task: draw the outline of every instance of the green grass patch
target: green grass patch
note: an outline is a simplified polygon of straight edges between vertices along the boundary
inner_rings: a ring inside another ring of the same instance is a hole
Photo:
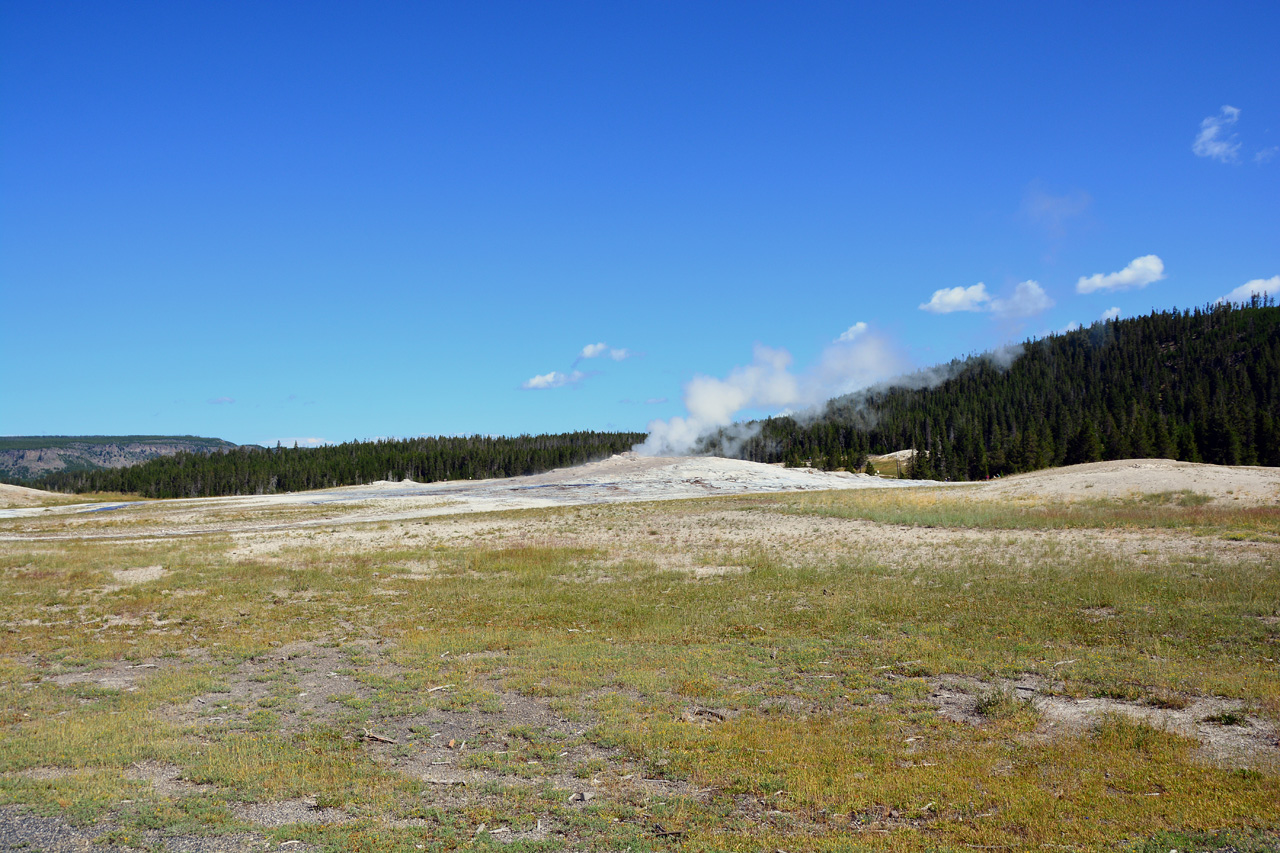
[[[1229,535],[1254,534],[1280,535],[1280,508],[1267,506],[1239,508],[1208,506],[1211,498],[1191,492],[1167,492],[1124,500],[1099,500],[1066,502],[994,501],[976,499],[965,495],[965,486],[944,490],[934,488],[878,489],[762,496],[753,502],[792,513],[837,518],[863,519],[880,523],[928,527],[1027,530],[1102,529],[1172,529]]]
[[[802,495],[501,514],[447,541],[408,539],[422,523],[334,533],[307,528],[275,549],[250,554],[225,535],[154,541],[0,542],[0,797],[87,822],[111,817],[122,845],[148,832],[236,832],[236,804],[308,798],[354,818],[339,826],[294,826],[269,835],[331,849],[413,850],[500,846],[504,832],[531,834],[512,849],[851,850],[1051,849],[1109,850],[1171,839],[1263,839],[1280,825],[1275,762],[1217,766],[1190,739],[1114,716],[1069,734],[1053,733],[1022,694],[997,690],[977,697],[978,726],[944,720],[930,699],[947,673],[997,682],[1033,675],[1061,698],[1107,697],[1176,711],[1208,694],[1240,700],[1254,718],[1280,720],[1280,684],[1275,676],[1280,560],[1266,541],[1203,548],[1202,534],[1274,535],[1275,512],[1215,509],[1181,493],[1141,501],[1035,506],[970,502],[950,493],[907,491]],[[185,783],[208,786],[178,797],[160,796],[126,774],[148,760],[178,768]],[[1072,530],[1149,529],[1161,540],[1113,547],[1105,537],[1053,535]],[[116,572],[159,564],[164,575],[132,586],[118,583]],[[448,725],[475,739],[462,751],[432,741]],[[1223,737],[1245,736],[1251,716],[1217,717]],[[469,780],[466,788],[424,783],[438,765]],[[861,523],[912,525],[911,536]],[[363,728],[398,742],[367,741]]]

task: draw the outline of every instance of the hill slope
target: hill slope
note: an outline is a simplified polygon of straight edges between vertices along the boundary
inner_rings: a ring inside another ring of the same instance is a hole
[[[0,478],[30,480],[55,472],[122,468],[163,456],[171,456],[180,452],[205,453],[233,448],[238,445],[220,439],[191,436],[22,436],[0,437]]]
[[[724,436],[712,436],[702,449],[757,461],[808,464],[827,468],[860,466],[866,455],[910,448],[926,451],[914,476],[944,479],[977,479],[1068,464],[1105,460],[1158,457],[1221,464],[1280,465],[1280,309],[1265,299],[1243,306],[1217,305],[1190,311],[1168,311],[1094,326],[1024,343],[1021,354],[1006,368],[987,355],[962,360],[896,385],[831,400],[816,419],[803,423],[792,417],[770,418],[747,441],[731,442]],[[945,381],[927,381],[940,373]]]

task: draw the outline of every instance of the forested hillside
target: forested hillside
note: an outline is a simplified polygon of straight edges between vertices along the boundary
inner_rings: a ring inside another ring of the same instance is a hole
[[[235,444],[220,439],[192,436],[126,435],[118,436],[14,436],[0,437],[0,478],[20,480],[34,478],[61,471],[92,470],[103,468],[118,468],[136,464],[158,457],[185,451],[203,453],[234,448]]]
[[[707,440],[702,450],[759,461],[823,467],[860,467],[866,455],[913,448],[919,451],[914,475],[942,479],[976,479],[1066,464],[1133,457],[1160,457],[1225,464],[1280,465],[1280,311],[1271,300],[1256,299],[1247,306],[1216,305],[1109,322],[1024,344],[1022,355],[1005,368],[982,356],[954,362],[940,373],[950,378],[926,388],[888,387],[832,400],[818,418],[804,424],[789,416],[758,422],[758,431],[747,441],[730,441],[726,432]],[[921,376],[902,384],[925,384]]]
[[[573,432],[567,434],[508,437],[425,438],[348,443],[314,448],[278,448],[242,447],[215,453],[181,453],[124,469],[55,473],[27,483],[45,489],[74,492],[101,491],[128,492],[156,498],[259,494],[306,490],[387,480],[429,481],[517,476],[577,464],[628,450],[646,437],[641,433]]]
[[[1226,464],[1280,465],[1280,310],[1271,300],[1257,299],[1247,306],[1216,305],[1109,322],[1027,343],[1007,366],[988,356],[975,356],[884,387],[832,400],[813,420],[779,417],[752,424],[744,441],[740,427],[705,438],[699,451],[760,461],[833,468],[860,468],[868,455],[916,448],[912,476],[942,479],[977,479],[1072,463],[1136,457],[1161,457]],[[154,498],[269,493],[368,483],[378,479],[428,481],[522,475],[585,462],[627,450],[646,437],[638,433],[577,432],[540,436],[433,438],[350,443],[316,448],[237,447],[214,452],[184,452],[121,469],[50,473],[26,484],[54,490],[131,492]]]

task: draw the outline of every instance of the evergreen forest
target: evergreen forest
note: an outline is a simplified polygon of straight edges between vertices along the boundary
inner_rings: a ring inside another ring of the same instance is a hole
[[[754,423],[745,440],[740,429],[723,431],[704,440],[701,451],[758,461],[860,470],[869,456],[910,448],[917,451],[910,476],[946,480],[978,479],[1062,465],[1113,459],[1155,457],[1229,465],[1280,465],[1280,310],[1271,299],[1256,297],[1245,305],[1215,304],[1202,309],[1162,311],[1135,318],[1095,323],[1090,327],[1027,342],[1008,366],[989,354],[972,357],[878,388],[831,400],[814,418],[777,417]]]
[[[26,484],[41,488],[67,492],[126,492],[152,498],[266,494],[370,483],[379,480],[412,480],[421,482],[518,476],[579,464],[626,451],[646,437],[641,433],[585,432],[513,437],[429,437],[398,440],[359,441],[311,448],[243,446],[211,453],[183,452],[124,468],[52,473]]]
[[[1221,464],[1280,466],[1280,310],[1269,297],[1241,305],[1219,304],[1105,322],[1021,344],[1015,357],[973,356],[872,389],[833,399],[810,417],[782,416],[722,430],[703,439],[696,451],[763,462],[861,471],[869,455],[908,449],[917,451],[904,476],[945,480],[973,480],[1062,465],[1113,459],[1156,457]],[[245,446],[210,452],[183,452],[125,468],[51,473],[25,484],[63,492],[120,491],[155,498],[278,493],[404,479],[422,482],[516,476],[584,463],[631,449],[645,434],[584,431],[553,435],[441,437],[345,443],[314,448]]]

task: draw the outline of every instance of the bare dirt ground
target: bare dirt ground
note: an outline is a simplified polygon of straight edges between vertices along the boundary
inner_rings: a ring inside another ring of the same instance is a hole
[[[983,483],[971,493],[976,496],[997,499],[1069,500],[1136,497],[1142,495],[1187,491],[1212,498],[1215,502],[1242,505],[1274,505],[1280,501],[1280,469],[1242,466],[1221,466],[1162,459],[1138,459],[1091,463],[1016,475]]]
[[[64,535],[106,537],[284,529],[399,520],[432,516],[551,507],[838,489],[888,489],[940,484],[930,481],[887,479],[860,474],[799,469],[714,457],[644,457],[628,453],[595,463],[518,478],[428,483],[378,481],[372,484],[281,495],[187,499],[147,503],[148,530],[128,532],[112,529],[120,525],[88,523],[127,517],[138,505],[127,502],[36,508],[30,505],[55,495],[14,486],[0,486],[0,499],[29,502],[24,507],[0,509],[0,518],[76,516],[77,520],[59,520],[58,529]],[[1143,495],[1185,492],[1237,506],[1280,504],[1280,469],[1238,466],[1230,467],[1156,459],[1101,462],[1029,473],[978,483],[948,485],[975,499],[1057,501],[1135,497]]]
[[[779,810],[769,797],[735,796],[656,772],[659,764],[587,737],[595,691],[584,692],[575,715],[521,677],[530,657],[520,649],[431,655],[460,674],[425,682],[413,710],[383,708],[389,684],[414,675],[405,662],[412,634],[389,640],[370,627],[382,611],[414,601],[419,589],[460,576],[456,554],[521,548],[578,549],[549,580],[608,589],[636,582],[637,571],[676,574],[670,588],[654,593],[655,608],[674,587],[723,588],[725,602],[739,600],[734,586],[770,571],[815,572],[801,591],[787,593],[787,611],[800,621],[840,595],[832,568],[862,562],[881,568],[865,580],[891,596],[951,584],[956,607],[996,572],[1028,585],[1043,581],[1024,567],[1041,564],[1149,570],[1193,590],[1228,582],[1210,576],[1274,568],[1280,546],[1273,536],[1231,538],[1153,526],[1064,528],[902,524],[808,511],[793,504],[826,499],[819,491],[918,487],[922,508],[932,495],[1022,505],[1166,495],[1197,496],[1196,506],[1273,507],[1280,503],[1280,470],[1141,460],[1095,463],[972,484],[921,483],[710,458],[656,459],[623,454],[598,463],[521,478],[427,484],[386,482],[299,494],[9,509],[0,512],[0,549],[15,549],[14,571],[26,571],[45,549],[138,549],[100,567],[84,602],[124,593],[152,603],[98,617],[98,631],[172,637],[167,654],[120,658],[91,668],[21,659],[52,685],[91,701],[106,692],[128,695],[216,655],[205,639],[160,611],[186,601],[222,600],[215,576],[185,581],[177,542],[210,534],[229,560],[224,568],[282,572],[267,592],[277,607],[320,607],[319,595],[283,573],[304,571],[308,553],[334,561],[384,553],[358,580],[372,597],[344,607],[334,630],[281,644],[220,671],[218,687],[155,708],[154,720],[203,740],[251,730],[269,715],[271,733],[296,738],[323,722],[381,768],[425,785],[435,809],[476,814],[550,785],[560,799],[523,824],[473,822],[466,832],[502,843],[575,845],[578,815],[595,808],[686,801],[689,809],[724,810],[797,835],[825,833],[826,813]],[[1204,765],[1274,777],[1280,758],[1276,716],[1255,700],[1212,694],[1205,678],[1174,691],[1134,684],[1134,696],[1089,693],[1113,654],[1100,640],[1096,656],[1044,646],[1040,672],[976,674],[957,668],[915,674],[911,661],[866,663],[875,705],[892,703],[903,751],[909,769],[929,738],[942,741],[929,715],[983,734],[997,727],[981,704],[1000,691],[1035,710],[1035,725],[1011,736],[1021,750],[1083,737],[1104,718],[1123,717],[1187,739]],[[698,729],[729,727],[741,713],[820,721],[857,698],[856,690],[830,704],[817,689],[850,678],[825,658],[763,682],[726,695],[770,691],[769,699],[737,708],[665,689],[646,697],[676,723]],[[173,850],[320,849],[289,837],[289,827],[353,825],[363,813],[305,795],[231,804],[233,817],[257,831],[218,837],[150,833],[145,842]],[[112,823],[86,828],[0,806],[0,849],[83,849],[109,842]],[[1149,600],[1107,597],[1063,601],[1064,638],[1096,632],[1122,642],[1124,625],[1145,632],[1156,611]],[[175,764],[149,760],[132,763],[125,775],[170,800],[197,799],[215,790]],[[50,603],[36,617],[2,623],[11,634],[66,624],[76,615],[66,604]],[[846,822],[876,832],[914,827],[893,808],[876,805]],[[1264,588],[1240,624],[1270,631],[1280,613]],[[26,782],[62,779],[75,768],[39,766],[3,775]],[[415,829],[422,817],[387,821],[388,831]],[[673,504],[664,501],[720,496],[732,500]],[[1010,846],[976,835],[973,848]],[[1157,643],[1149,657],[1153,669],[1165,664]],[[464,575],[495,583],[506,575]],[[896,634],[906,618],[885,619]],[[765,666],[781,666],[776,647]],[[783,593],[761,586],[761,597]]]
[[[1231,767],[1247,767],[1258,761],[1274,761],[1277,750],[1277,729],[1271,722],[1255,718],[1246,726],[1224,726],[1210,722],[1215,716],[1234,713],[1244,714],[1244,702],[1214,697],[1180,697],[1168,707],[1102,697],[1077,698],[1055,695],[1054,683],[1042,677],[1029,674],[1019,678],[993,683],[970,677],[946,675],[931,679],[930,699],[944,718],[975,726],[983,726],[987,721],[978,709],[979,700],[995,691],[1005,691],[1016,699],[1030,704],[1041,716],[1036,733],[1045,738],[1085,730],[1104,715],[1119,715],[1191,738],[1200,744],[1199,753],[1204,760]]]
[[[64,495],[20,486],[0,483],[0,508],[28,507],[40,505],[53,500],[65,499]]]

